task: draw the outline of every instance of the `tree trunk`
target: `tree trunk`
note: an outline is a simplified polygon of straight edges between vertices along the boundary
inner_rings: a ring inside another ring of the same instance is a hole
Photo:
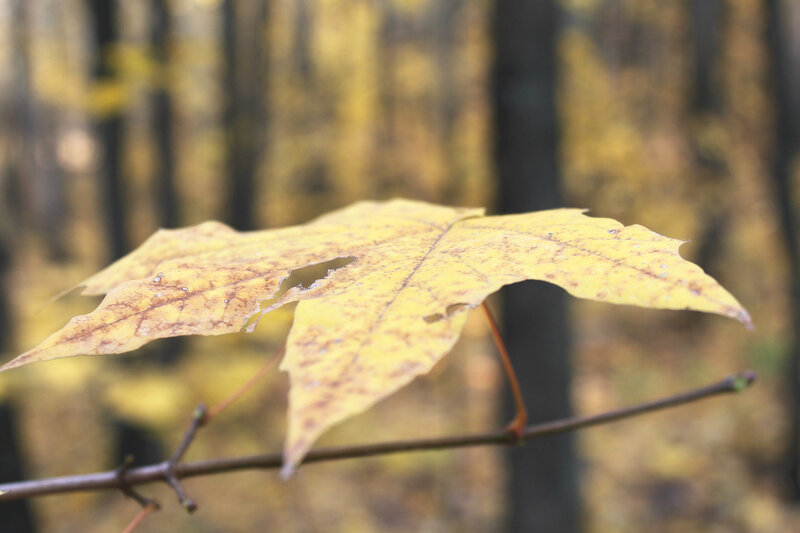
[[[126,254],[129,250],[127,235],[127,221],[123,181],[123,108],[109,110],[95,120],[94,127],[101,150],[99,177],[101,192],[101,209],[103,213],[110,259],[115,260]],[[95,84],[114,83],[116,75],[115,70],[109,62],[109,55],[119,38],[117,0],[87,0],[94,32],[95,51],[93,76]],[[118,464],[128,455],[133,455],[137,465],[161,460],[161,454],[153,454],[152,450],[161,445],[152,439],[145,428],[138,427],[121,420],[114,420],[116,445],[112,461]]]
[[[493,81],[493,98],[496,166],[500,182],[500,208],[505,214],[560,206],[559,135],[555,95],[558,72],[556,50],[560,16],[556,1],[496,0],[493,22],[493,39],[495,46]],[[566,294],[563,290],[541,282],[527,282],[513,286],[504,291],[503,323],[504,335],[527,401],[531,422],[538,422],[571,416],[569,334]],[[569,434],[533,441],[508,453],[510,483],[508,500],[510,507],[508,532],[576,532],[579,527],[579,506],[574,441]]]
[[[719,278],[718,261],[724,247],[730,216],[730,206],[725,201],[711,201],[725,198],[729,174],[726,160],[716,147],[709,145],[708,138],[712,128],[722,128],[723,88],[720,69],[721,38],[724,18],[724,6],[722,0],[689,0],[693,64],[689,117],[689,132],[698,174],[697,189],[703,199],[703,227],[698,243],[696,261],[707,272]],[[698,324],[699,320],[693,320],[692,324]]]
[[[4,400],[0,405],[0,482],[18,481],[26,478],[24,468],[20,460],[22,448],[16,437],[18,424],[16,420],[16,408],[9,402]],[[27,533],[36,531],[35,524],[28,499],[18,501],[0,502],[0,523],[4,531],[19,533]]]
[[[160,68],[161,76],[152,96],[153,122],[152,123],[157,155],[157,181],[159,193],[159,220],[162,227],[173,228],[180,225],[179,199],[176,189],[174,144],[173,139],[173,106],[168,84],[169,80],[168,72],[170,55],[171,19],[167,0],[152,0],[152,14],[153,18],[151,40],[156,60]]]
[[[723,0],[690,0],[689,4],[690,12],[690,31],[693,60],[692,93],[691,97],[692,107],[696,112],[701,113],[719,111],[721,107],[721,74],[719,70],[723,13]]]
[[[313,68],[311,44],[312,20],[313,14],[308,0],[294,0],[294,13],[293,24],[294,28],[293,35],[291,53],[291,62],[295,75],[305,83],[310,83],[312,78]]]
[[[101,201],[105,222],[107,242],[112,261],[128,253],[126,218],[122,172],[122,152],[123,130],[122,109],[113,109],[97,119],[94,124],[96,135],[101,148],[101,158],[99,173],[100,187],[102,192]],[[114,82],[114,71],[109,62],[109,55],[118,38],[117,11],[117,0],[88,0],[94,31],[95,52],[93,73],[95,84]]]
[[[14,353],[12,308],[10,296],[11,286],[9,276],[11,270],[14,245],[25,239],[12,237],[25,228],[20,223],[28,222],[25,217],[26,193],[32,177],[34,161],[33,144],[33,102],[30,88],[29,25],[29,1],[18,0],[13,5],[13,66],[16,83],[12,104],[14,109],[9,111],[6,136],[13,147],[5,170],[8,189],[9,197],[1,197],[0,214],[0,353]],[[5,395],[0,400],[0,481],[12,481],[25,478],[24,459],[18,435],[17,410],[11,397]],[[35,523],[29,501],[0,502],[0,529],[25,533],[35,531]],[[15,200],[23,205],[11,205]]]
[[[224,0],[223,5],[223,34],[226,104],[223,118],[227,135],[227,164],[229,184],[227,206],[227,221],[238,230],[254,230],[257,224],[257,175],[259,162],[266,136],[266,114],[263,106],[267,58],[265,47],[265,32],[268,15],[267,1],[262,0],[250,3],[238,3],[233,0]]]
[[[171,39],[171,19],[168,0],[152,0],[151,6],[152,20],[151,42],[156,60],[159,66],[161,75],[152,95],[152,120],[153,136],[156,146],[156,182],[158,190],[158,217],[160,226],[164,228],[174,228],[179,226],[181,218],[179,197],[176,185],[175,145],[173,141],[173,127],[174,121],[173,102],[170,92],[170,82],[169,71]],[[164,339],[151,348],[153,361],[162,365],[174,364],[181,356],[186,346],[185,337],[174,337],[168,339]]]
[[[26,478],[23,448],[17,437],[18,433],[17,410],[12,398],[4,397],[0,401],[0,482],[14,481]],[[9,277],[12,259],[11,249],[12,243],[8,237],[10,229],[7,225],[9,221],[5,215],[1,215],[0,225],[0,353],[14,353],[12,308],[9,299],[10,282]],[[12,532],[26,533],[35,531],[35,523],[29,500],[0,502],[0,530]]]
[[[36,149],[39,157],[35,169],[35,178],[34,203],[37,229],[43,237],[48,257],[53,262],[65,262],[71,257],[66,236],[69,221],[64,176],[57,159],[58,112],[55,107],[37,102],[35,109],[34,122]]]
[[[789,344],[789,355],[786,387],[790,398],[791,432],[787,463],[790,492],[793,500],[800,500],[800,341],[798,337],[800,330],[800,241],[798,237],[798,209],[795,203],[796,191],[793,185],[793,170],[796,165],[800,148],[800,6],[795,2],[783,2],[779,0],[768,0],[766,4],[767,9],[770,51],[774,94],[775,138],[772,172],[776,202],[779,214],[784,247],[789,264],[791,338]]]

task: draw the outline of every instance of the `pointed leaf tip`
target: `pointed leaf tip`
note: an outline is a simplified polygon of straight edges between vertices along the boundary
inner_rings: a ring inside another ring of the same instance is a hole
[[[287,481],[292,477],[296,470],[296,468],[293,464],[289,463],[284,463],[280,471],[280,477],[283,481]]]
[[[754,325],[752,321],[751,317],[747,310],[746,311],[743,307],[737,316],[737,319],[746,329],[750,330],[754,330]]]

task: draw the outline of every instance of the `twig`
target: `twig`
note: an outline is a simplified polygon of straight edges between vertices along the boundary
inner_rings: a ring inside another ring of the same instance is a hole
[[[125,477],[134,461],[134,457],[131,455],[127,455],[123,460],[119,467],[115,470],[115,474],[118,481],[120,490],[128,497],[134,500],[143,508],[152,506],[156,510],[160,508],[159,504],[154,500],[145,497],[132,488]]]
[[[207,409],[205,405],[201,403],[197,407],[194,412],[189,426],[186,431],[182,440],[170,459],[171,463],[177,464],[184,455],[193,441],[199,428],[203,425],[207,414]]]
[[[164,478],[177,494],[180,504],[190,513],[194,512],[197,508],[196,502],[190,498],[179,481],[178,469],[180,465],[180,461],[192,443],[196,435],[198,430],[204,423],[207,413],[207,409],[205,405],[200,403],[194,412],[190,424],[180,444],[171,457],[166,463],[168,466],[164,474]]]
[[[180,504],[190,513],[197,511],[197,504],[187,493],[179,480],[180,461],[194,440],[199,429],[208,424],[225,409],[235,402],[275,365],[285,351],[285,346],[274,354],[267,361],[254,375],[227,397],[209,409],[202,403],[198,405],[193,414],[191,422],[181,442],[170,459],[166,462],[168,466],[164,474],[164,478],[177,495]]]
[[[529,426],[525,430],[523,436],[524,441],[549,435],[607,423],[728,393],[740,392],[752,384],[756,376],[751,370],[730,376],[714,384],[676,395],[626,408],[586,417],[578,417]],[[435,450],[484,445],[509,445],[514,443],[514,437],[504,430],[480,434],[379,443],[375,444],[322,448],[312,451],[305,457],[303,464],[326,461],[365,457],[410,451]],[[0,484],[0,501],[21,499],[59,493],[123,488],[116,471],[96,473]],[[177,464],[173,470],[176,479],[249,469],[271,469],[280,468],[282,461],[281,453],[205,460]],[[124,476],[124,482],[131,486],[145,483],[165,480],[171,467],[169,461],[131,469]]]

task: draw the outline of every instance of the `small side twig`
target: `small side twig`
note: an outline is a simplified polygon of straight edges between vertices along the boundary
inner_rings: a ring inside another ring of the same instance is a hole
[[[201,403],[197,407],[194,412],[190,424],[185,433],[181,442],[169,460],[165,462],[166,466],[164,473],[164,477],[166,481],[173,489],[176,493],[180,504],[190,513],[197,511],[197,505],[195,501],[189,497],[179,480],[178,469],[181,460],[192,443],[200,427],[204,425],[207,414],[207,409],[205,405]]]
[[[179,463],[193,441],[199,428],[204,425],[207,414],[207,409],[204,403],[198,405],[193,413],[191,422],[181,442],[169,460],[170,463],[175,464]]]
[[[185,433],[181,442],[169,460],[165,462],[164,478],[176,494],[181,505],[190,513],[197,511],[197,504],[187,493],[179,480],[179,474],[180,462],[194,440],[199,429],[207,425],[225,409],[235,402],[246,392],[274,366],[285,351],[285,346],[270,357],[267,361],[256,373],[227,397],[209,409],[202,403],[198,405],[193,414],[190,424]]]
[[[145,497],[135,490],[126,479],[125,476],[134,462],[134,457],[128,454],[114,472],[118,481],[120,490],[128,497],[134,500],[143,508],[152,507],[154,511],[160,508],[159,504],[154,500]]]

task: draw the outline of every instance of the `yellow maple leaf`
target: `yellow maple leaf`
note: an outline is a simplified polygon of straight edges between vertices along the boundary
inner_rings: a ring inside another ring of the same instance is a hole
[[[135,251],[84,282],[84,294],[108,294],[93,313],[76,317],[38,346],[2,366],[4,370],[32,362],[83,354],[124,353],[157,338],[192,334],[215,335],[252,328],[260,315],[289,302],[299,300],[281,368],[290,374],[289,427],[284,450],[285,474],[297,465],[321,433],[344,418],[360,412],[428,370],[453,347],[465,323],[466,312],[504,285],[528,279],[548,280],[581,298],[658,308],[699,310],[730,316],[749,326],[750,316],[723,287],[677,253],[682,241],[666,238],[638,225],[625,227],[612,219],[590,218],[577,209],[560,209],[515,215],[485,217],[481,209],[453,208],[406,200],[361,202],[303,225],[275,230],[241,233],[212,221],[182,230],[160,230]],[[297,285],[280,292],[281,282],[302,267],[348,258],[308,287]]]

